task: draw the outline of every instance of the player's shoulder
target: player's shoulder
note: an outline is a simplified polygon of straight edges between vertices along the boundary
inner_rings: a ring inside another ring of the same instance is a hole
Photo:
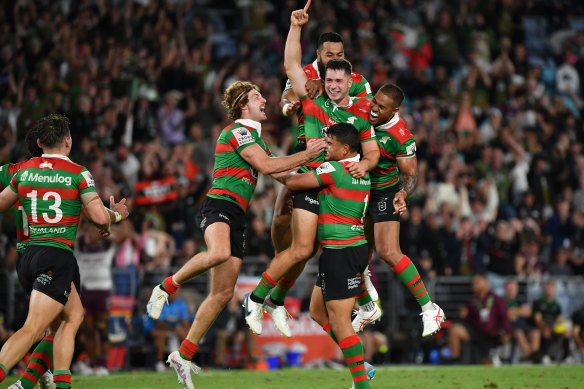
[[[352,106],[348,109],[352,114],[356,115],[360,118],[368,123],[368,121],[370,110],[370,102],[368,99],[361,97],[353,97],[353,102]]]
[[[305,65],[303,69],[305,73],[309,79],[318,79],[319,77],[319,75],[312,63]]]
[[[387,130],[392,136],[399,144],[403,144],[409,140],[415,138],[411,132],[407,127],[405,123],[402,118],[399,118],[398,122],[394,125],[388,128]]]
[[[361,83],[365,80],[365,77],[359,73],[353,72],[351,74],[351,80],[352,82]]]
[[[336,171],[341,167],[342,169],[342,165],[339,162],[335,161],[328,161],[324,162],[316,168],[316,173],[319,174],[324,174],[329,173],[329,174]]]

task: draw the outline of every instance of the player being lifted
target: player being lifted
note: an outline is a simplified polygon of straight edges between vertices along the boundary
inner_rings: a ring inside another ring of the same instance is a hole
[[[177,273],[165,279],[163,283],[153,289],[147,308],[148,313],[153,319],[158,319],[169,294],[174,294],[182,283],[211,269],[211,281],[210,292],[199,308],[189,332],[179,349],[170,354],[168,361],[175,370],[180,383],[189,389],[194,389],[191,377],[191,370],[197,373],[198,369],[191,361],[197,350],[200,341],[223,308],[232,298],[244,255],[245,231],[247,207],[255,189],[258,171],[263,174],[274,174],[288,171],[321,154],[326,148],[326,143],[322,138],[309,143],[306,150],[286,157],[271,158],[268,146],[261,137],[261,122],[267,119],[265,112],[266,101],[259,91],[259,87],[249,82],[237,81],[228,87],[224,94],[223,105],[229,110],[228,117],[235,122],[224,129],[217,140],[213,183],[201,206],[200,215],[200,224],[207,247],[207,251],[198,253],[185,264]]]
[[[285,68],[294,91],[300,98],[304,115],[305,136],[307,141],[324,137],[329,126],[338,123],[350,123],[358,130],[363,154],[361,160],[352,162],[346,166],[355,179],[363,177],[376,166],[379,156],[379,151],[372,128],[368,121],[370,102],[363,98],[352,98],[347,94],[351,84],[351,65],[346,59],[331,59],[326,65],[324,78],[325,94],[312,100],[309,96],[305,87],[307,76],[301,66],[301,49],[300,42],[301,28],[308,20],[308,15],[304,10],[293,12],[291,19],[291,25],[285,48]],[[301,272],[306,262],[315,252],[318,247],[316,240],[318,217],[318,188],[293,192],[292,229],[292,241],[289,248],[277,254],[263,274],[259,283],[252,293],[244,298],[244,305],[246,309],[246,321],[254,333],[260,334],[262,330],[261,325],[262,306],[266,300],[265,307],[279,330],[286,336],[291,336],[290,330],[286,321],[287,317],[282,300],[272,298],[265,300],[268,294],[276,285],[279,279],[295,280]],[[303,165],[302,172],[318,167],[324,160],[323,155]],[[310,6],[310,0],[306,5],[305,10]]]
[[[378,165],[371,173],[371,198],[368,212],[373,226],[373,237],[368,237],[368,242],[374,242],[378,256],[388,264],[417,301],[422,308],[423,337],[430,336],[440,329],[446,316],[437,304],[432,303],[416,267],[407,256],[402,253],[399,244],[400,215],[407,210],[405,199],[414,192],[417,180],[417,164],[415,139],[397,112],[404,98],[403,90],[394,84],[384,84],[376,93],[372,100],[369,121],[374,127],[381,156]],[[353,327],[358,333],[368,322],[369,313],[360,310],[353,322]],[[398,179],[401,173],[403,182]]]
[[[319,261],[319,269],[316,285],[313,289],[310,306],[311,317],[324,329],[339,346],[352,375],[354,388],[369,388],[367,369],[364,362],[363,347],[351,324],[351,312],[355,303],[355,296],[359,294],[361,289],[361,276],[368,264],[367,258],[368,248],[364,233],[364,222],[369,198],[370,182],[369,173],[360,178],[355,178],[349,173],[348,164],[359,161],[359,134],[351,124],[341,123],[329,127],[326,139],[329,146],[327,160],[316,169],[299,175],[293,175],[286,179],[286,186],[293,190],[319,189],[318,241],[323,249]],[[371,376],[376,373],[372,369]]]
[[[319,96],[323,93],[323,88],[321,76],[325,74],[326,66],[331,59],[344,59],[344,42],[342,36],[334,32],[325,32],[320,35],[317,43],[316,58],[314,62],[305,66],[304,71],[308,78],[306,85],[307,91],[312,98]],[[272,240],[277,253],[281,252],[290,246],[292,237],[290,224],[292,209],[291,191],[285,186],[281,186],[276,201],[271,229]],[[306,140],[304,126],[304,116],[299,98],[293,90],[290,80],[288,80],[281,99],[282,114],[288,116],[295,112],[298,120],[298,130],[297,149],[301,150],[305,148]],[[288,292],[295,282],[297,275],[289,274],[282,279],[278,281],[277,287],[273,289],[270,295],[266,300],[266,304],[275,308],[274,315],[279,316],[286,315],[281,306]],[[356,298],[363,311],[367,309],[374,310],[368,317],[374,321],[381,316],[381,310],[377,309],[377,306],[369,303],[378,299],[377,293],[370,279],[370,271],[366,270],[364,276],[364,283],[361,294]],[[351,83],[348,93],[350,97],[363,97],[369,100],[372,96],[370,86],[364,76],[351,71]],[[272,300],[279,304],[274,305]],[[368,260],[371,260],[371,252]]]
[[[4,345],[0,353],[0,382],[4,379],[7,369],[13,367],[28,351],[33,343],[42,338],[45,331],[54,320],[63,320],[54,338],[54,379],[57,388],[71,388],[71,378],[69,369],[74,347],[75,335],[83,319],[83,309],[78,292],[80,285],[79,269],[72,250],[75,240],[82,204],[92,221],[108,235],[111,222],[118,222],[128,216],[124,198],[119,204],[112,203],[115,211],[106,209],[97,195],[92,176],[84,167],[71,162],[68,157],[72,144],[68,118],[61,115],[52,114],[40,120],[36,125],[38,132],[38,142],[44,153],[41,157],[31,159],[22,164],[8,187],[0,193],[0,212],[5,212],[19,200],[26,214],[30,236],[29,243],[18,263],[17,271],[19,280],[25,291],[30,294],[29,311],[25,324]]]

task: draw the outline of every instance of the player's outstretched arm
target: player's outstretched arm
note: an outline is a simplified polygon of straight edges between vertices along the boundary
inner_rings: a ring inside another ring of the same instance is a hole
[[[301,56],[302,52],[300,42],[301,32],[302,26],[308,22],[309,18],[307,11],[310,4],[310,0],[308,1],[304,9],[293,11],[291,17],[291,24],[285,47],[284,62],[286,73],[291,83],[293,90],[297,96],[304,96],[307,92],[305,86],[307,79],[308,79],[302,68],[301,61]]]
[[[284,157],[269,157],[259,145],[254,144],[242,150],[240,154],[243,159],[247,162],[255,169],[264,175],[268,175],[286,171],[298,166],[317,156],[328,148],[325,139],[316,139],[309,142],[306,150]]]
[[[322,187],[320,183],[312,171],[311,171],[300,174],[290,175],[284,180],[287,187],[291,190],[299,190],[314,189]]]
[[[300,100],[291,87],[284,90],[281,97],[280,106],[283,116],[287,117],[292,115],[300,108],[301,104]]]
[[[3,213],[7,211],[17,202],[18,198],[18,194],[8,186],[8,187],[4,188],[0,194],[0,213]]]

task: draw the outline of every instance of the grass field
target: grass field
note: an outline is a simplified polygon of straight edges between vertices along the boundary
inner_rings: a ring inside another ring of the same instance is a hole
[[[371,383],[371,389],[406,388],[422,388],[427,389],[446,388],[450,389],[463,388],[504,388],[575,389],[584,388],[584,365],[562,366],[521,365],[496,368],[485,366],[439,366],[435,367],[415,366],[380,367],[375,378]],[[321,369],[317,370],[292,369],[265,372],[238,370],[215,370],[204,372],[194,378],[195,389],[348,389],[351,385],[349,374],[346,370]],[[180,389],[174,373],[134,372],[136,373],[118,373],[105,377],[73,376],[73,388],[81,389]],[[0,384],[0,388],[5,388],[16,379],[12,377],[6,383]]]

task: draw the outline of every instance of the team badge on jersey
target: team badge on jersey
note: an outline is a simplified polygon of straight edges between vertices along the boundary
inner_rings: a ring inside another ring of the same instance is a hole
[[[94,180],[90,172],[88,171],[83,171],[82,174],[85,179],[87,183],[88,187],[94,187]]]
[[[320,174],[329,173],[335,171],[335,168],[328,162],[326,162],[322,164],[316,169],[316,173],[320,175]]]
[[[42,169],[44,168],[53,169],[53,164],[50,162],[46,161],[42,163],[38,166]]]
[[[232,130],[232,132],[239,146],[242,146],[250,143],[254,143],[255,141],[254,137],[253,136],[249,130],[245,128],[239,128]]]

